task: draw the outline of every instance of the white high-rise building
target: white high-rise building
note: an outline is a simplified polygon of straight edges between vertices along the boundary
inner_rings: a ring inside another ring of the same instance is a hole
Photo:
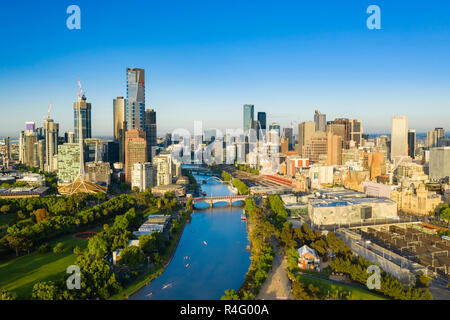
[[[408,156],[408,120],[407,116],[393,116],[391,124],[391,160],[404,156]]]
[[[156,168],[149,161],[144,163],[134,163],[132,167],[131,174],[131,183],[132,189],[136,187],[142,192],[156,185]]]
[[[156,185],[159,186],[164,185],[168,185],[172,183],[172,164],[173,160],[171,154],[161,154],[159,155],[154,157],[153,160],[153,165],[155,166],[156,170],[157,179],[156,180]]]

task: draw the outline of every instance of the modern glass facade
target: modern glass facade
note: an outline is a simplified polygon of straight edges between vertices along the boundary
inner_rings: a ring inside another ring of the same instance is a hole
[[[135,69],[127,68],[127,89],[126,112],[126,120],[128,129],[137,129],[144,130],[145,122],[145,72],[143,69],[133,68]]]
[[[415,155],[416,134],[416,131],[414,130],[409,130],[408,133],[408,155],[412,158],[414,159]]]
[[[243,107],[243,130],[244,132],[248,132],[253,126],[254,118],[254,105],[246,104]]]
[[[157,143],[157,135],[156,116],[156,112],[152,109],[149,109],[145,110],[145,129],[147,145],[147,159],[150,163],[153,156],[153,148],[156,147]]]
[[[266,113],[264,112],[258,112],[257,115],[257,122],[258,124],[256,130],[257,128],[257,137],[258,139],[262,139],[262,136],[260,136],[260,129],[262,132],[262,134],[265,138],[266,130]]]
[[[74,102],[74,133],[75,143],[78,143],[79,129],[78,125],[79,119],[78,110],[81,109],[81,120],[82,138],[84,139],[92,137],[91,120],[91,104],[86,102],[86,97],[83,95],[78,102]]]

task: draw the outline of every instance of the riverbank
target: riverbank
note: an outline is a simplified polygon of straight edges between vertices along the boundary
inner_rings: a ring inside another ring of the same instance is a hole
[[[169,247],[166,253],[163,257],[163,262],[151,267],[149,271],[138,276],[133,282],[123,289],[118,293],[111,297],[109,300],[119,300],[128,299],[132,295],[147,285],[152,281],[158,278],[165,270],[170,263],[178,246],[180,240],[187,222],[191,217],[192,211],[185,216],[180,221],[182,225],[171,238]]]

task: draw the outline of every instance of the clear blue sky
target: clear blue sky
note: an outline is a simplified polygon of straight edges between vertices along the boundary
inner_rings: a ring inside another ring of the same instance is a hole
[[[390,131],[390,117],[395,114],[408,114],[410,127],[422,132],[438,126],[450,129],[450,2],[446,0],[411,1],[313,1],[191,0],[175,1],[171,0],[86,1],[4,1],[0,9],[0,135],[17,135],[27,121],[35,121],[41,126],[50,100],[53,104],[52,117],[60,124],[62,132],[73,128],[73,105],[77,92],[77,80],[79,76],[93,109],[93,135],[112,135],[112,98],[126,95],[125,67],[140,67],[146,70],[146,107],[156,109],[159,133],[181,127],[192,130],[194,120],[204,120],[204,128],[236,128],[242,126],[242,104],[255,104],[255,111],[267,111],[269,122],[275,121],[286,127],[292,122],[311,120],[316,107],[330,119],[345,117],[362,119],[365,131],[371,133]],[[381,30],[367,30],[366,25],[366,9],[371,3],[381,7]],[[72,3],[81,7],[81,30],[67,30],[66,25],[66,9]]]

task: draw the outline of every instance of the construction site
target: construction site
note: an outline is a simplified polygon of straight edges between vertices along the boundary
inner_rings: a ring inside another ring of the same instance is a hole
[[[437,276],[448,281],[450,280],[450,259],[449,255],[450,245],[450,240],[443,238],[437,234],[435,230],[428,229],[421,223],[414,223],[392,224],[386,225],[368,226],[357,228],[352,228],[354,232],[358,233],[365,242],[369,242],[378,245],[394,254],[402,257],[413,264],[417,264],[423,267],[428,274]]]

